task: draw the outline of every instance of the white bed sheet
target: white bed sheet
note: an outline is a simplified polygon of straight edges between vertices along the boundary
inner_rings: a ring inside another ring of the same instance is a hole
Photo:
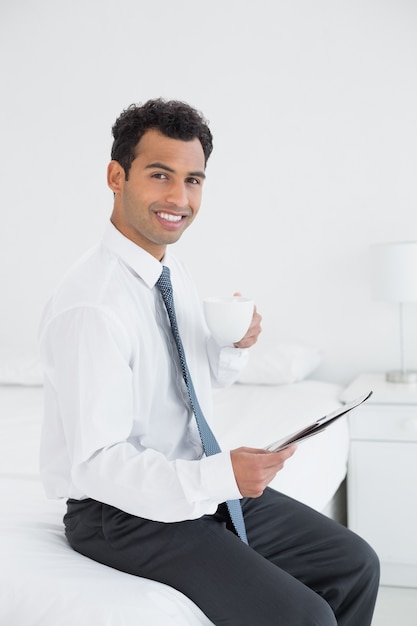
[[[180,593],[162,584],[125,574],[96,563],[74,552],[68,545],[63,534],[62,517],[66,508],[64,501],[47,501],[38,477],[38,453],[42,408],[42,389],[36,387],[0,387],[0,623],[9,626],[90,626],[95,623],[104,626],[136,626],[140,624],[160,626],[211,626],[210,622],[194,603]],[[337,406],[340,389],[337,385],[306,381],[297,384],[279,387],[264,387],[236,385],[215,395],[215,405],[217,414],[215,428],[223,447],[242,445],[263,446]],[[345,475],[347,454],[347,425],[342,423],[303,445],[271,485],[320,509],[333,495]],[[321,485],[320,481],[326,481],[326,489]]]

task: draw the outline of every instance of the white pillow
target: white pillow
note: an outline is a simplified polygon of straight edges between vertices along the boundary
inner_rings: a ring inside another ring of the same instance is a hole
[[[249,360],[248,364],[239,376],[238,382],[244,384],[275,385],[288,384],[303,380],[317,368],[322,360],[322,352],[318,348],[302,344],[288,343],[281,343],[277,344],[272,342],[265,343],[261,341],[249,349]]]
[[[38,355],[33,353],[26,353],[22,351],[16,351],[8,349],[0,348],[0,384],[5,385],[43,386],[43,373],[41,363]]]

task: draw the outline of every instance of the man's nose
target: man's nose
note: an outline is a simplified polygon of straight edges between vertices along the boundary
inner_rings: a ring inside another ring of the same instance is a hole
[[[185,207],[188,203],[188,195],[185,183],[183,182],[172,182],[168,191],[166,198],[167,202],[175,205],[178,207]]]

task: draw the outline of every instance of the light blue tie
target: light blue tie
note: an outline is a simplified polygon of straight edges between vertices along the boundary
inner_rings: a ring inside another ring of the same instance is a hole
[[[221,449],[212,431],[205,418],[198,401],[186,360],[185,354],[178,328],[175,311],[172,286],[170,278],[170,271],[168,267],[164,266],[161,275],[156,284],[160,291],[170,320],[172,333],[178,350],[179,358],[183,376],[185,381],[191,406],[193,410],[206,457],[221,452]],[[231,500],[226,502],[232,522],[241,540],[248,543],[244,521],[241,506],[239,500]]]

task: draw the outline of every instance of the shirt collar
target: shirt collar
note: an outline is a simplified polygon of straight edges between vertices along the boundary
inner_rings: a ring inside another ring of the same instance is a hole
[[[110,222],[109,222],[104,233],[102,241],[107,248],[119,257],[140,276],[147,285],[151,288],[155,285],[162,272],[162,264],[154,257],[142,248],[126,237]],[[168,256],[167,253],[164,258],[164,265],[166,263]]]

